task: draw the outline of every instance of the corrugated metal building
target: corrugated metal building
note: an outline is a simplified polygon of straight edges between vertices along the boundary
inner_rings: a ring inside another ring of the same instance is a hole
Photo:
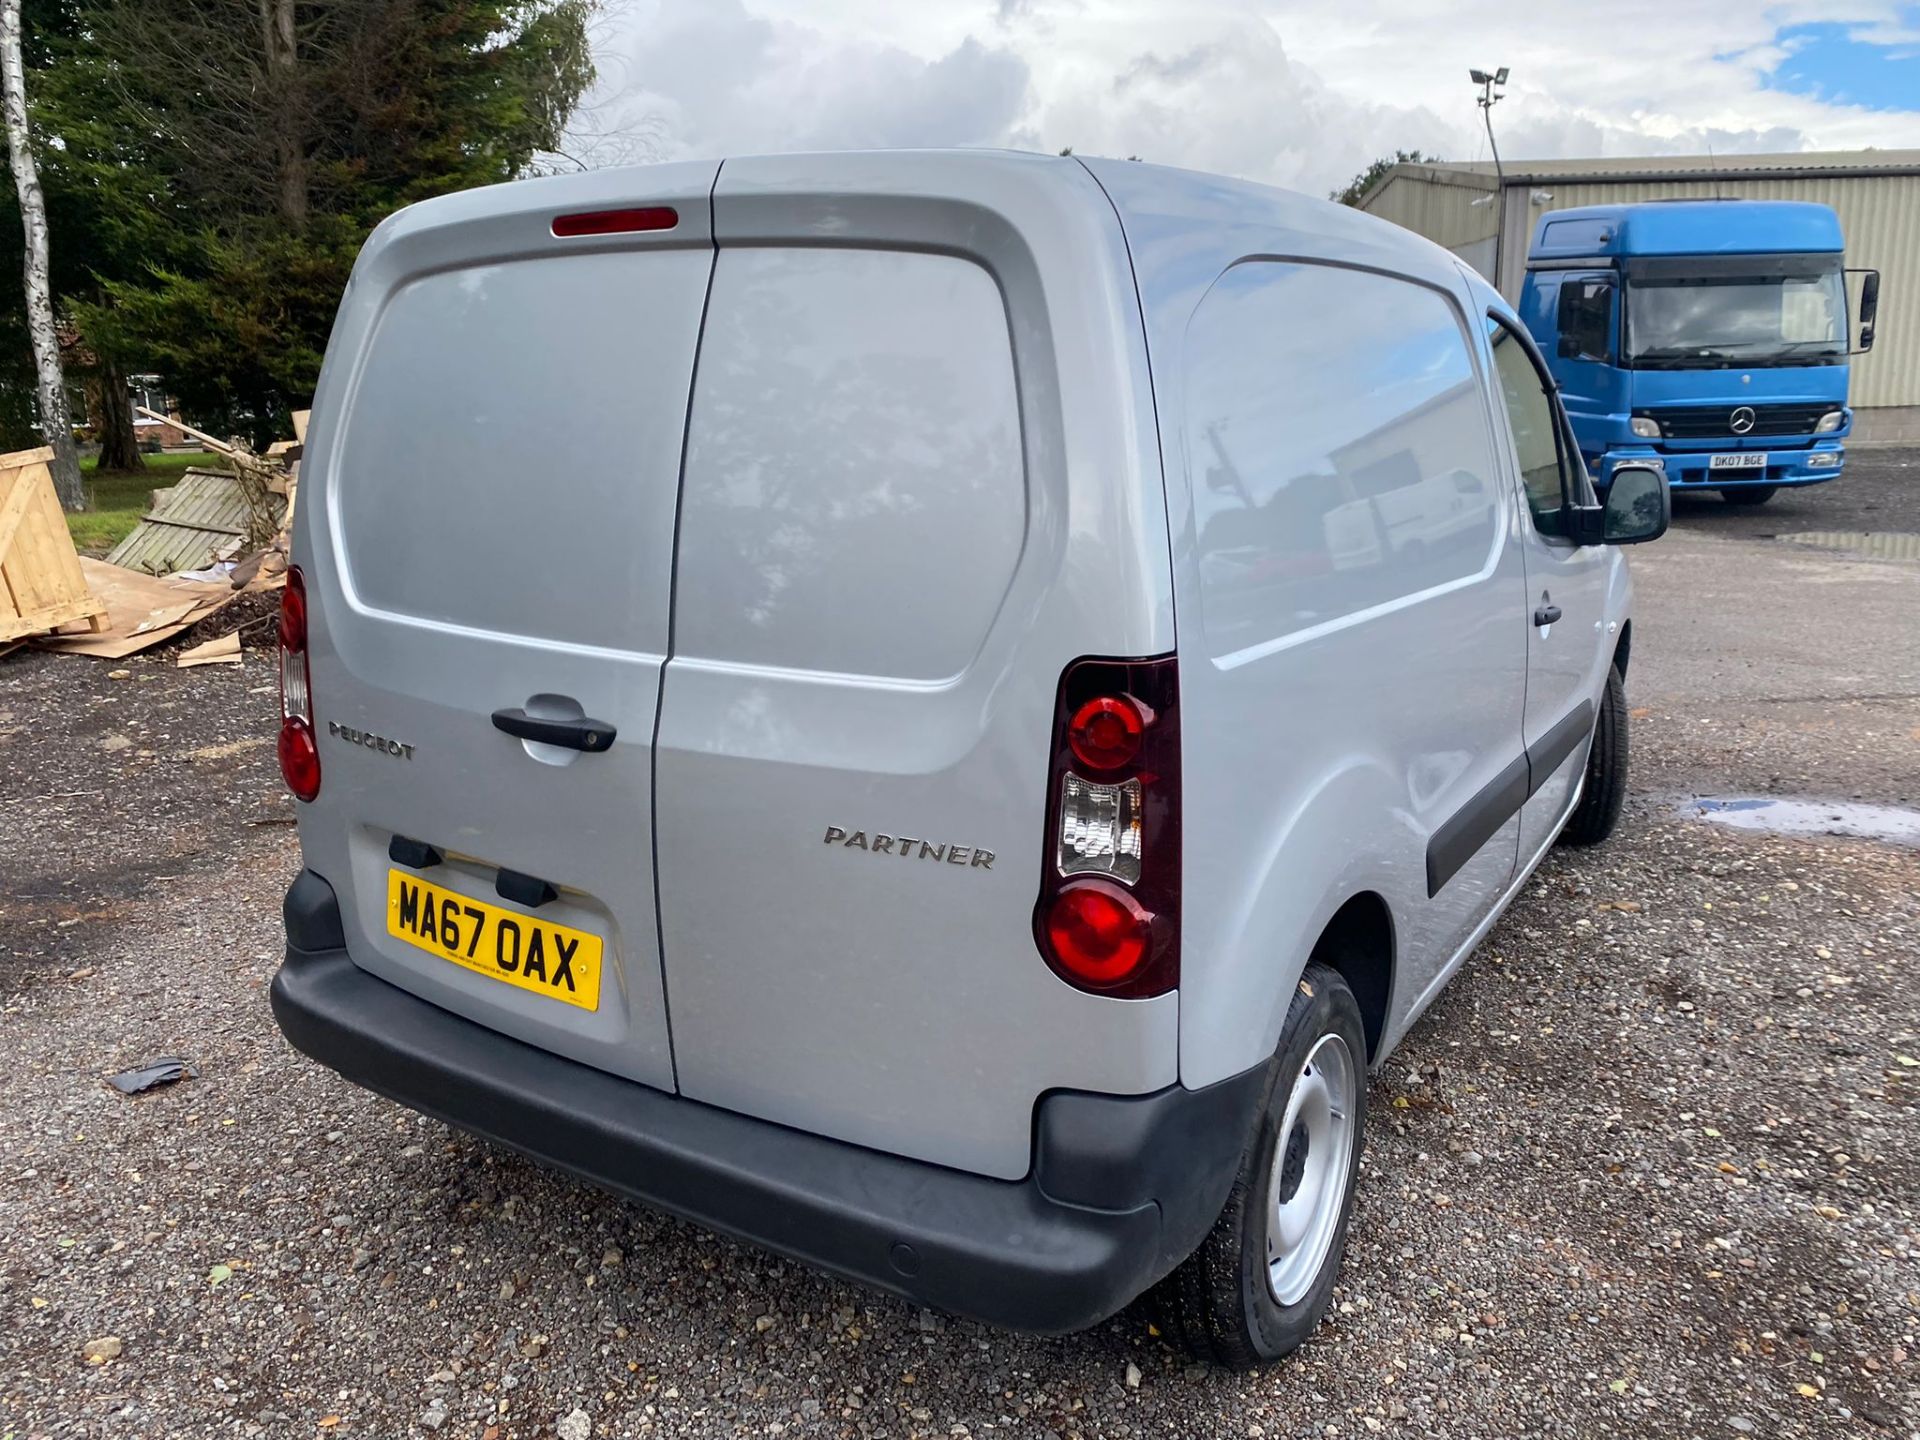
[[[1846,236],[1846,265],[1880,270],[1881,288],[1874,349],[1853,361],[1852,401],[1857,409],[1856,439],[1920,439],[1920,150],[1864,151],[1711,157],[1661,157],[1509,162],[1502,187],[1491,164],[1402,163],[1394,168],[1361,200],[1361,208],[1419,232],[1463,257],[1512,300],[1523,282],[1527,248],[1541,213],[1578,206],[1664,199],[1721,197],[1815,201],[1835,208]]]

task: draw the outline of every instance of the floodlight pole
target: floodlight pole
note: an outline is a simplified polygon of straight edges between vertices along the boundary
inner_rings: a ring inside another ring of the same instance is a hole
[[[1503,67],[1494,73],[1479,71],[1472,72],[1473,78],[1481,84],[1482,92],[1476,104],[1482,109],[1497,179],[1504,187],[1504,174],[1491,121],[1491,109],[1504,96],[1496,90],[1496,86],[1504,84],[1508,71]]]
[[[1491,121],[1491,108],[1503,98],[1500,88],[1507,82],[1509,71],[1503,66],[1492,72],[1475,69],[1470,70],[1471,80],[1482,88],[1477,103],[1482,110],[1496,174],[1495,211],[1496,224],[1493,284],[1499,287],[1504,246],[1505,192],[1504,172]]]

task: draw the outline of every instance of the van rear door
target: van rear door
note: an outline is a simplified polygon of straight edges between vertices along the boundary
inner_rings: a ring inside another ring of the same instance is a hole
[[[690,416],[676,567],[673,653],[665,673],[657,762],[658,871],[665,967],[681,1093],[693,1099],[887,1151],[1005,1178],[1027,1171],[1036,1097],[1054,1087],[1137,1094],[1176,1079],[1177,996],[1128,1001],[1076,991],[1049,970],[1035,944],[1055,695],[1064,667],[1081,655],[1153,655],[1173,648],[1168,551],[1138,304],[1113,208],[1079,165],[1050,157],[891,154],[727,160],[714,194],[718,254]]]
[[[652,846],[652,741],[668,626],[678,470],[702,307],[712,265],[710,198],[715,164],[610,173],[455,195],[401,212],[370,240],[347,293],[315,409],[297,554],[311,595],[311,674],[322,764],[321,793],[301,816],[306,860],[340,895],[350,954],[368,970],[443,1007],[539,1046],[664,1089],[675,1083],[657,943]],[[614,733],[604,749],[551,743],[514,715],[562,726],[597,720]],[[533,936],[602,950],[596,981],[544,952],[533,989]],[[435,936],[419,934],[429,885],[451,904]]]

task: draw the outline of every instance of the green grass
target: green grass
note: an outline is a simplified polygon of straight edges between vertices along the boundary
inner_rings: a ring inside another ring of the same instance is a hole
[[[169,488],[179,480],[189,466],[224,468],[220,456],[210,453],[144,455],[145,469],[135,472],[98,472],[95,458],[82,460],[82,478],[89,500],[89,509],[66,517],[76,546],[84,553],[102,556],[126,536],[148,510],[152,490]]]

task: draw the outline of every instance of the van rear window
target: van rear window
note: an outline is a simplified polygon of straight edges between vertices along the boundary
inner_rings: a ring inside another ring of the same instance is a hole
[[[681,509],[675,604],[675,654],[695,659],[825,672],[933,680],[960,674],[980,646],[1011,580],[1025,530],[1026,490],[1019,408],[1005,307],[994,279],[975,263],[949,256],[858,248],[722,248],[718,255],[691,415]]]
[[[325,477],[340,517],[336,540],[358,598],[376,611],[501,634],[659,655],[666,649],[675,490],[699,317],[713,251],[705,244],[687,248],[547,257],[441,271],[405,283],[389,297],[348,400],[342,446]]]

